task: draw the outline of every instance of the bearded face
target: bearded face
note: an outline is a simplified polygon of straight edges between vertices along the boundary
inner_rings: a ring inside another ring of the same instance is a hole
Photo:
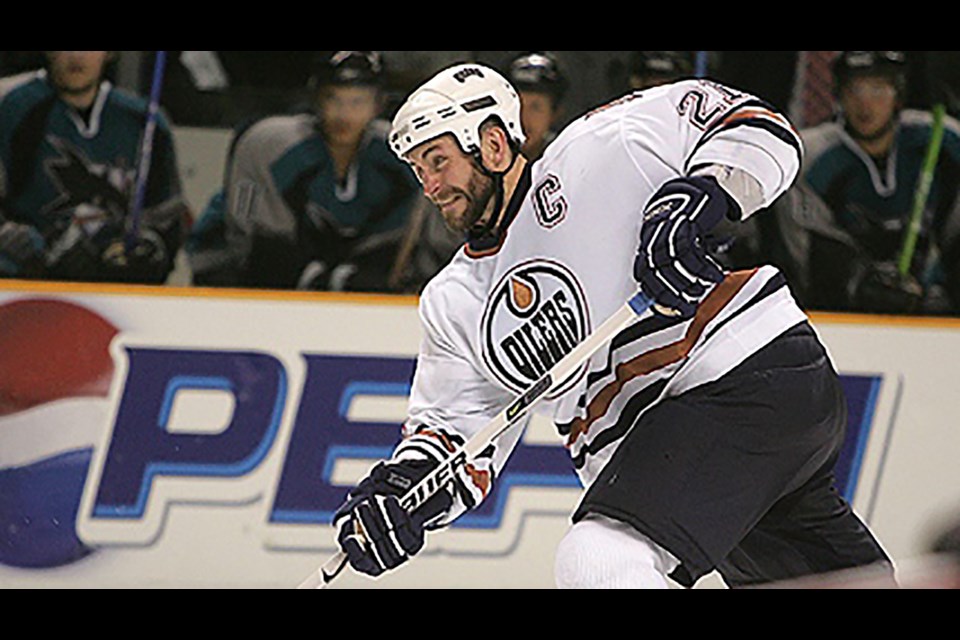
[[[483,223],[492,213],[492,202],[496,191],[494,180],[483,172],[473,157],[463,152],[453,136],[447,135],[422,145],[411,152],[408,159],[422,184],[425,196],[437,206],[447,225],[456,232],[465,233]]]

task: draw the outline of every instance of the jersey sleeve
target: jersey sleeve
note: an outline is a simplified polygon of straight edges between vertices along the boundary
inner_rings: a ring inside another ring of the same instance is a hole
[[[642,168],[641,151],[648,153],[652,150],[680,176],[690,176],[710,166],[718,165],[741,171],[760,184],[759,209],[769,206],[795,182],[802,163],[803,147],[799,135],[786,117],[761,99],[712,82],[699,80],[676,83],[659,92],[644,109],[637,109],[635,115],[625,118],[624,129],[625,143],[635,162]]]
[[[10,155],[10,142],[12,125],[11,119],[5,106],[5,94],[0,86],[0,222],[5,214],[5,203],[9,193],[8,180],[8,166]]]
[[[40,83],[36,82],[38,75],[35,71],[6,78],[0,78],[0,216],[14,216],[14,205],[7,200],[16,198],[13,183],[15,170],[13,161],[19,156],[15,150],[17,133],[27,115],[40,103],[51,100],[48,93]]]
[[[227,165],[223,193],[223,222],[225,241],[221,248],[222,253],[220,260],[222,268],[231,273],[233,278],[239,279],[239,275],[252,248],[255,213],[254,208],[257,204],[262,190],[261,181],[263,177],[257,170],[257,164],[250,158],[255,157],[256,140],[250,141],[251,136],[256,137],[255,129],[244,133],[235,140]]]
[[[941,196],[947,199],[937,231],[937,240],[940,246],[941,255],[940,260],[947,291],[954,309],[960,308],[960,187],[954,182],[948,180],[949,186],[945,187],[949,195]],[[956,174],[960,169],[960,122],[947,115],[944,125],[944,136],[942,154],[938,176]]]
[[[256,237],[263,234],[285,238],[292,244],[296,234],[296,220],[277,188],[271,166],[296,140],[297,125],[289,118],[267,118],[238,133],[229,157],[224,187],[224,226],[225,240],[219,262],[234,280],[240,281],[250,259]]]
[[[459,325],[455,306],[458,302],[457,287],[448,282],[440,286],[434,286],[435,280],[424,292],[420,308],[423,337],[411,396],[408,421],[404,427],[404,440],[397,448],[394,458],[401,459],[425,437],[434,439],[450,454],[481,430],[507,406],[511,398],[488,381],[466,354],[473,352],[467,343],[471,339]],[[518,426],[503,436],[466,467],[472,496],[465,500],[459,496],[452,510],[438,525],[446,527],[489,495],[495,481],[522,436],[523,428]]]
[[[5,154],[0,151],[0,224],[5,220],[7,215],[6,210],[6,202],[8,190],[7,183],[8,181]],[[0,145],[3,145],[2,138],[2,134],[0,134]]]

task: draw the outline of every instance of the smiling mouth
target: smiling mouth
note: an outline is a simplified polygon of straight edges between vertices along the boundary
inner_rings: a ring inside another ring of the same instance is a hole
[[[461,198],[461,196],[457,195],[448,200],[441,202],[436,203],[437,207],[441,209],[441,210],[445,210],[450,208],[458,202]]]

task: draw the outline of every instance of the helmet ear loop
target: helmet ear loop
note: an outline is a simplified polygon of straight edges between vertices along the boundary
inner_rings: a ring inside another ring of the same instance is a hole
[[[503,173],[491,171],[484,165],[481,152],[478,148],[470,154],[471,158],[478,169],[482,174],[494,181],[495,189],[495,201],[493,213],[486,222],[472,230],[471,233],[478,237],[486,237],[492,235],[502,211],[505,198],[504,179],[505,174],[509,171]]]

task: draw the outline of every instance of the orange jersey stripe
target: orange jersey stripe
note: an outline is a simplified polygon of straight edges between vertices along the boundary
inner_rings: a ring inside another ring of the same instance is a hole
[[[492,486],[492,474],[488,471],[479,471],[472,465],[467,465],[465,469],[475,486],[481,491],[485,499],[488,495]]]
[[[740,272],[729,275],[711,294],[700,307],[695,318],[683,340],[659,349],[645,353],[631,361],[618,366],[616,372],[616,380],[603,389],[588,406],[586,419],[574,420],[568,442],[568,447],[572,447],[582,436],[587,434],[595,423],[607,414],[614,400],[629,382],[682,361],[687,358],[707,327],[736,296],[756,274],[758,270],[747,272]]]
[[[779,114],[764,108],[756,107],[751,107],[736,111],[724,118],[716,125],[715,129],[721,128],[736,122],[759,118],[772,120],[781,126],[789,130],[796,135],[800,135],[789,121]]]
[[[428,429],[424,429],[417,432],[417,435],[428,437],[438,440],[447,451],[452,454],[456,451],[456,448],[446,435]]]

